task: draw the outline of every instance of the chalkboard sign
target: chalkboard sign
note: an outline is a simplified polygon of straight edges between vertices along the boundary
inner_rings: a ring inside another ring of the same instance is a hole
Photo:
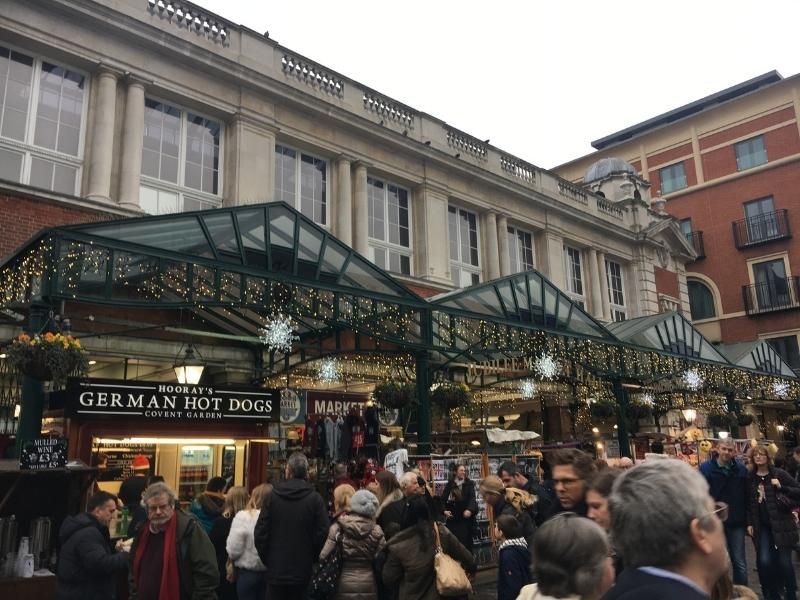
[[[39,470],[65,468],[67,463],[67,440],[63,438],[35,438],[35,439],[22,442],[20,457],[20,470]]]
[[[156,444],[131,444],[121,443],[119,444],[104,444],[94,449],[100,454],[104,455],[106,459],[105,467],[108,472],[113,473],[112,481],[123,481],[133,474],[132,463],[135,456],[140,455],[147,457],[150,463],[149,475],[155,472],[156,456]]]

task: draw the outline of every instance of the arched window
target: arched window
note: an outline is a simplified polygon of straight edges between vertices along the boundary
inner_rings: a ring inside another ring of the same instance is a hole
[[[688,287],[691,316],[692,320],[697,320],[711,318],[716,316],[714,297],[710,289],[702,282],[695,280],[688,280]]]

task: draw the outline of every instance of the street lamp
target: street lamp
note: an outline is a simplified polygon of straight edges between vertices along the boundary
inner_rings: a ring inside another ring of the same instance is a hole
[[[697,414],[696,409],[683,409],[682,412],[684,419],[690,424],[694,422],[696,418]]]
[[[190,343],[186,348],[183,358],[178,359],[173,367],[179,384],[195,385],[199,383],[204,369],[204,364],[201,356],[199,359],[195,354],[195,350]]]

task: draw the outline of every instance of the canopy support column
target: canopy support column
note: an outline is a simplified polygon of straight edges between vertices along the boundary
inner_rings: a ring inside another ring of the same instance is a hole
[[[613,380],[613,389],[615,398],[617,402],[617,411],[618,439],[620,450],[620,457],[630,457],[630,446],[627,422],[627,415],[628,397],[626,389],[624,388],[620,379]]]
[[[19,458],[23,442],[28,441],[41,436],[41,429],[45,397],[44,382],[28,375],[24,375],[22,383],[20,417],[16,439],[15,454]],[[32,336],[42,333],[49,319],[50,306],[45,302],[39,299],[31,301],[28,323],[26,329],[28,334]]]

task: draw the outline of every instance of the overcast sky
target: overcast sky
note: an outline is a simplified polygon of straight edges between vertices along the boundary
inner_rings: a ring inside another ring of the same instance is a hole
[[[590,141],[776,68],[785,78],[800,72],[800,50],[797,45],[800,10],[799,0],[673,0],[666,2],[631,0],[518,0],[407,0],[390,2],[385,0],[306,0],[299,2],[243,0],[194,0],[202,6],[231,21],[246,26],[315,61],[414,108],[437,117],[458,128],[541,167],[549,168],[591,152]]]

